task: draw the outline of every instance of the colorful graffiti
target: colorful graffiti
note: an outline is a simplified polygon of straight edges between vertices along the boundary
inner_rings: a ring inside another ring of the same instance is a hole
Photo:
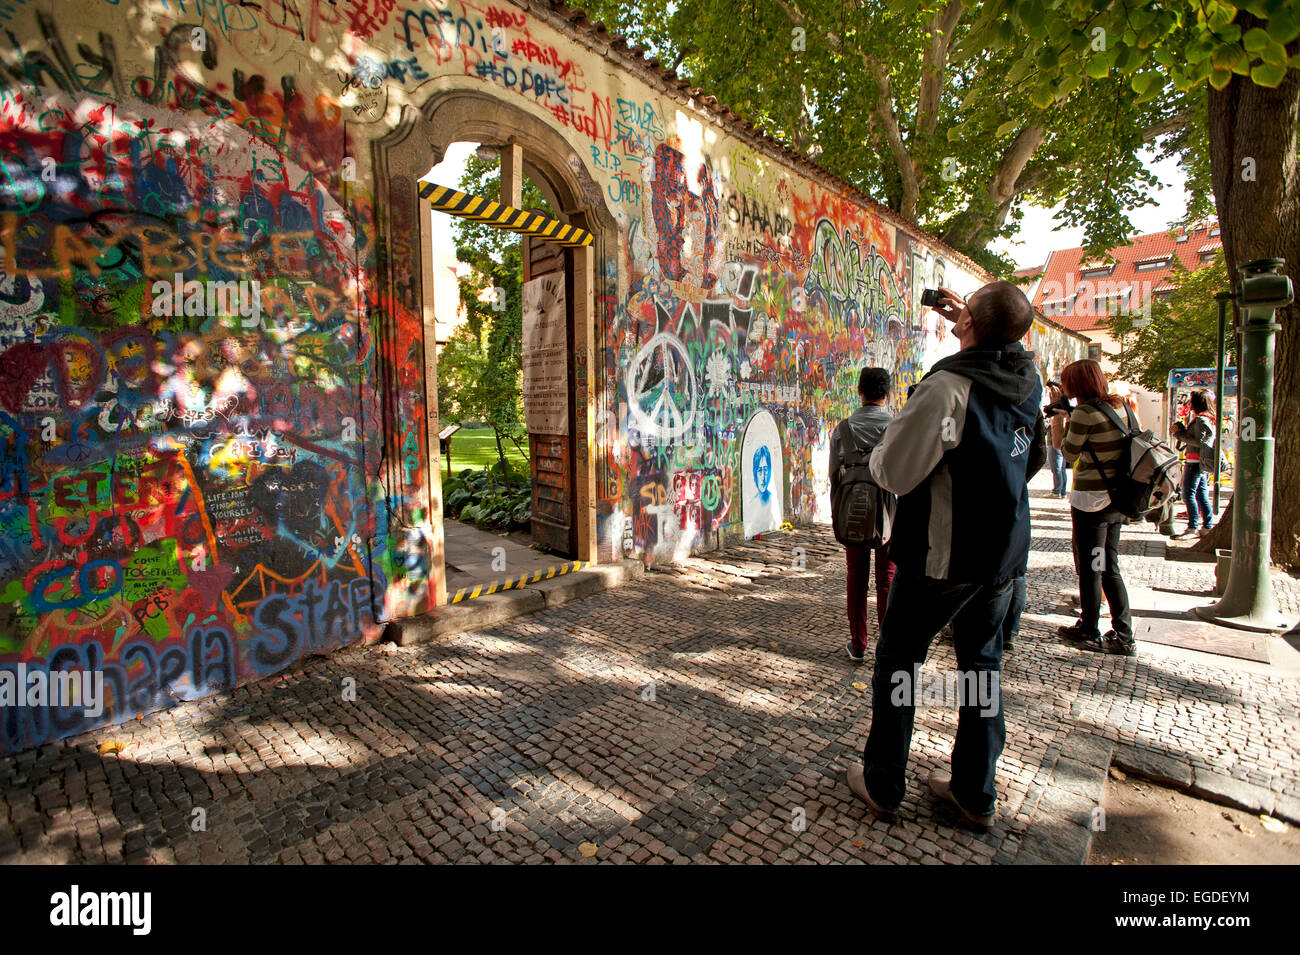
[[[579,43],[555,17],[500,0],[267,0],[260,2],[66,0],[57,5],[9,5],[0,52],[0,671],[46,675],[100,672],[109,697],[102,713],[85,706],[6,707],[0,714],[0,753],[20,749],[279,672],[303,656],[374,638],[385,619],[427,611],[439,561],[430,461],[419,227],[410,203],[376,211],[371,145],[392,133],[405,107],[425,108],[433,90],[487,92],[508,110],[546,122],[571,148],[560,160],[581,200],[619,223],[596,262],[594,384],[594,448],[600,556],[669,560],[790,521],[825,517],[828,430],[853,409],[856,371],[868,362],[891,369],[899,395],[954,344],[942,322],[918,310],[920,289],[940,283],[968,292],[981,278],[866,207],[827,190]],[[1029,338],[1050,370],[1083,353],[1080,340],[1039,324]],[[383,195],[413,194],[414,183],[394,176]]]
[[[0,99],[0,668],[33,672],[95,669],[105,676],[104,709],[7,707],[0,716],[0,753],[203,695],[281,670],[302,654],[327,652],[377,631],[389,571],[365,466],[365,435],[377,429],[372,403],[360,398],[373,384],[373,336],[357,309],[361,214],[344,206],[317,171],[343,157],[343,129],[321,124],[290,82],[274,97],[237,75],[233,98],[202,93],[164,72],[178,64],[164,40],[152,79],[129,82],[119,73],[97,83],[25,46]],[[63,50],[65,27],[40,14],[36,29]],[[214,115],[209,106],[250,103],[257,113]]]

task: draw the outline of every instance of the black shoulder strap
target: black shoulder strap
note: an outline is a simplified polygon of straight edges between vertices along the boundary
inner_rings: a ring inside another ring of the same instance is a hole
[[[840,438],[840,453],[841,459],[847,462],[850,451],[859,459],[865,459],[867,454],[858,443],[847,418],[839,423],[837,430]]]

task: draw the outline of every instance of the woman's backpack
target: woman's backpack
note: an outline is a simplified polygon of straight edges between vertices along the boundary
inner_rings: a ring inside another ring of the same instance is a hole
[[[1131,409],[1126,404],[1127,427],[1107,402],[1099,401],[1092,403],[1121,433],[1123,440],[1116,478],[1112,481],[1089,442],[1086,446],[1107,487],[1113,506],[1128,518],[1137,520],[1162,507],[1175,496],[1182,479],[1182,470],[1177,453],[1148,430],[1142,430]]]
[[[887,542],[890,537],[897,497],[878,486],[871,476],[869,467],[870,453],[860,448],[846,419],[837,428],[840,444],[840,465],[836,474],[831,475],[832,524],[836,539],[844,545],[878,547]]]

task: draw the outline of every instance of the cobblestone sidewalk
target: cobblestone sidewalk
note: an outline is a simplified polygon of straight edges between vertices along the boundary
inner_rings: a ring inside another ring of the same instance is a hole
[[[1028,612],[1002,679],[1009,741],[999,766],[1000,822],[988,835],[968,831],[924,789],[927,772],[948,763],[956,711],[936,707],[918,710],[907,801],[897,824],[875,823],[847,792],[843,771],[858,758],[869,721],[869,663],[855,667],[844,657],[844,560],[827,527],[778,534],[660,572],[578,602],[417,648],[376,647],[312,661],[284,677],[0,761],[0,861],[39,862],[542,862],[970,862],[1079,861],[1114,747],[1183,763],[1195,770],[1266,788],[1280,799],[1300,798],[1300,763],[1295,748],[1300,681],[1201,655],[1172,657],[1160,647],[1144,647],[1137,658],[1098,657],[1062,646],[1052,635],[1073,582],[1065,506],[1037,497]],[[1213,567],[1165,562],[1159,537],[1128,533],[1123,550],[1126,576],[1134,585],[1207,589]],[[931,668],[955,667],[951,647],[940,640],[931,653]],[[1295,581],[1279,581],[1279,603],[1295,616]],[[98,755],[101,740],[127,743],[118,755]],[[346,677],[356,680],[356,702],[342,700]]]

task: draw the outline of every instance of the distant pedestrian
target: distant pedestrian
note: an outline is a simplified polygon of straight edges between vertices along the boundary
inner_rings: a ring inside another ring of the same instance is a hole
[[[1084,359],[1066,366],[1061,377],[1064,392],[1077,403],[1070,415],[1062,449],[1067,460],[1075,464],[1074,488],[1071,495],[1072,543],[1074,561],[1080,584],[1081,619],[1058,630],[1061,637],[1091,651],[1132,656],[1135,646],[1127,591],[1122,577],[1118,558],[1121,528],[1126,518],[1111,500],[1107,485],[1119,479],[1125,435],[1116,424],[1114,411],[1125,408],[1124,399],[1110,391],[1105,374],[1096,360]],[[1103,593],[1110,609],[1112,629],[1103,636],[1099,629],[1100,606]]]
[[[846,652],[851,660],[858,662],[864,660],[868,639],[868,600],[871,561],[874,555],[876,578],[876,609],[878,625],[882,628],[889,591],[895,574],[895,566],[889,556],[889,543],[879,546],[845,545],[847,568],[847,610],[850,632]],[[893,377],[886,369],[878,367],[864,367],[859,374],[858,389],[861,406],[846,420],[858,453],[867,454],[877,445],[892,417],[887,404],[893,393]],[[841,432],[837,426],[830,439],[829,472],[833,488],[838,477],[846,448],[841,447]]]
[[[1174,433],[1184,444],[1186,449],[1182,488],[1182,495],[1187,508],[1187,529],[1173,539],[1185,539],[1206,533],[1213,528],[1215,516],[1210,503],[1205,466],[1213,466],[1213,452],[1216,440],[1214,403],[1205,391],[1199,390],[1191,394],[1189,400],[1190,415],[1188,420],[1175,427]]]
[[[1069,467],[1061,451],[1064,434],[1063,428],[1057,424],[1061,419],[1053,414],[1052,419],[1054,426],[1051,431],[1048,450],[1048,465],[1053,478],[1053,497],[1064,500],[1068,495],[1069,489]],[[1049,380],[1048,385],[1049,400],[1053,406],[1065,400],[1059,381]]]
[[[1024,575],[1031,529],[1025,471],[1033,446],[1043,447],[1042,386],[1032,355],[1019,343],[1032,325],[1033,312],[1022,290],[1005,281],[980,287],[966,302],[952,290],[940,289],[938,312],[951,323],[962,350],[937,362],[917,386],[871,456],[870,471],[880,485],[900,495],[890,553],[898,568],[889,599],[872,680],[872,721],[861,764],[849,769],[848,786],[877,817],[892,818],[903,801],[920,670],[934,637],[951,621],[960,686],[987,688],[988,699],[977,700],[961,692],[951,774],[935,771],[928,782],[935,796],[955,805],[969,822],[985,828],[993,824],[996,808],[995,769],[1005,738],[1000,679],[1003,628],[1013,596],[1015,577]]]

